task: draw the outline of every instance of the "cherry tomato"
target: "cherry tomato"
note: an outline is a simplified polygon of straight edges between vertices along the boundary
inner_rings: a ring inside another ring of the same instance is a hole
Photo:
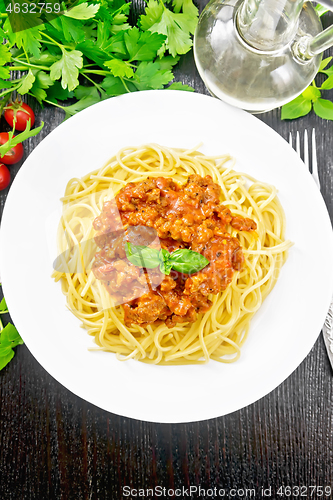
[[[15,164],[21,160],[24,152],[22,143],[19,143],[8,151],[4,156],[0,157],[1,160],[4,164],[9,165]],[[6,144],[5,143],[9,140],[9,136],[7,132],[1,132],[0,135],[0,145]]]
[[[19,131],[24,131],[27,123],[30,118],[31,120],[31,128],[34,124],[35,120],[35,116],[33,111],[31,107],[21,101],[16,101],[6,107],[4,115],[5,119],[12,128],[15,120],[15,129]]]
[[[6,165],[2,164],[0,164],[0,191],[4,189],[9,185],[10,181],[10,173]]]

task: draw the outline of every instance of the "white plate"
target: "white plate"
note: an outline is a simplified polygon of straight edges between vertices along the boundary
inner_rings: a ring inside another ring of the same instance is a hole
[[[309,352],[320,332],[333,291],[333,241],[330,220],[323,200],[310,175],[297,155],[281,137],[255,117],[207,96],[187,92],[163,91],[138,92],[110,99],[90,107],[62,124],[41,142],[22,166],[9,192],[2,223],[0,265],[5,296],[15,324],[31,352],[48,372],[73,393],[104,409],[127,417],[156,422],[187,422],[222,416],[254,402],[274,389],[293,372]],[[60,213],[60,199],[68,179],[81,176],[99,167],[122,147],[147,143],[153,142],[172,147],[192,147],[202,142],[201,151],[207,154],[231,153],[237,160],[237,169],[276,186],[287,217],[287,237],[295,242],[275,288],[256,315],[239,361],[230,365],[213,362],[203,366],[151,366],[136,361],[118,362],[113,354],[87,351],[93,342],[74,315],[67,310],[60,288],[51,278],[53,260],[56,256],[55,235]]]

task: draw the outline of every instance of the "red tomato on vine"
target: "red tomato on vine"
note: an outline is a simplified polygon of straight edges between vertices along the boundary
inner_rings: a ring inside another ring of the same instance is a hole
[[[5,107],[4,117],[8,124],[13,127],[15,121],[15,129],[19,131],[25,131],[27,123],[30,118],[31,122],[31,128],[35,122],[35,116],[33,111],[30,106],[25,103],[21,101],[16,101]]]
[[[4,189],[9,186],[10,180],[10,173],[8,169],[5,164],[0,164],[0,191]]]
[[[12,165],[18,162],[22,159],[24,152],[22,143],[20,143],[10,149],[4,156],[0,156],[0,161],[7,165]],[[6,132],[1,132],[0,135],[0,145],[2,145],[9,141],[9,134]]]

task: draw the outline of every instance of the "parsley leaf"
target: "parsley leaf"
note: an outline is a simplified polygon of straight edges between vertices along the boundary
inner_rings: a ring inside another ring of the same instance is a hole
[[[145,32],[140,32],[138,28],[135,27],[130,30],[126,31],[124,35],[124,39],[125,45],[129,55],[129,61],[149,61],[155,58],[159,49],[161,48],[166,37],[157,33]]]
[[[45,90],[52,86],[54,82],[53,81],[50,77],[49,74],[44,71],[37,71],[35,74],[35,80],[31,88],[29,93],[33,95],[40,103],[47,98],[47,94]]]
[[[184,84],[181,82],[174,82],[168,87],[167,88],[171,90],[176,90],[189,91],[194,92],[194,88],[186,84]]]
[[[64,89],[68,88],[69,91],[73,90],[79,83],[78,78],[79,72],[79,68],[82,68],[83,65],[82,52],[76,50],[68,51],[66,49],[62,49],[62,57],[50,67],[50,76],[52,80],[57,80],[61,78],[61,84]]]
[[[109,61],[104,62],[105,66],[109,68],[111,72],[114,76],[130,78],[134,76],[134,72],[132,68],[128,64],[126,61],[123,61],[119,59],[113,59]]]
[[[88,4],[89,3],[85,2],[71,8],[69,11],[67,10],[63,12],[63,15],[72,18],[82,20],[93,18],[101,6],[97,4],[88,5]]]
[[[32,87],[35,80],[35,76],[33,74],[31,70],[29,70],[22,80],[18,88],[17,87],[17,92],[22,95],[27,93]]]
[[[103,50],[98,47],[94,42],[90,40],[87,40],[77,45],[76,49],[82,52],[87,58],[96,63],[99,67],[104,68],[104,65],[105,61],[109,59],[109,57],[107,53]]]
[[[0,88],[2,89],[6,88],[10,88],[12,86],[12,82],[8,81],[7,81],[0,79]]]
[[[173,73],[169,70],[161,70],[159,62],[144,61],[139,64],[134,76],[135,84],[138,90],[161,89],[168,83],[173,79]]]
[[[73,91],[69,91],[68,89],[63,89],[59,81],[57,81],[48,89],[47,90],[47,100],[53,102],[57,105],[57,100],[64,101],[68,99],[69,98],[73,97]]]
[[[4,67],[5,64],[11,61],[12,57],[12,56],[7,46],[3,44],[0,44],[0,67],[1,65],[0,69],[0,78],[6,79],[10,77],[10,72],[8,67]]]
[[[124,94],[128,92],[128,91],[132,92],[138,90],[131,81],[126,82],[126,88],[123,80],[118,77],[115,77],[111,75],[107,75],[101,84],[102,87],[109,96],[115,96]]]
[[[154,24],[150,29],[150,31],[157,32],[166,35],[167,39],[166,38],[165,46],[169,51],[174,58],[178,54],[184,54],[188,52],[192,46],[192,42],[189,31],[184,30],[180,23],[181,21],[180,16],[183,14],[175,14],[168,10],[169,9],[164,9],[163,13],[159,22]]]
[[[96,102],[110,96],[147,89],[175,88],[190,91],[190,87],[175,82],[170,85],[173,79],[172,71],[180,56],[191,48],[192,44],[191,36],[197,23],[198,11],[191,0],[168,0],[168,4],[160,0],[149,0],[145,13],[134,26],[130,26],[128,20],[131,4],[125,0],[79,0],[72,8],[61,3],[62,16],[47,15],[27,16],[23,29],[17,30],[17,26],[13,27],[6,13],[0,20],[0,85],[3,81],[0,104],[0,113],[13,92],[32,95],[41,105],[52,104],[64,109],[67,117]],[[58,103],[74,97],[76,101],[67,106]],[[8,81],[13,71],[18,71],[21,76]]]
[[[198,13],[197,8],[194,17],[190,6],[193,0],[189,0],[186,4],[187,8],[187,13],[175,13],[170,10],[163,4],[159,3],[155,0],[149,0],[146,10],[146,15],[140,16],[140,23],[143,29],[162,34],[166,36],[165,47],[159,51],[159,55],[163,55],[167,48],[174,58],[177,54],[184,54],[188,52],[192,46],[192,40],[190,35],[193,34],[196,26]],[[185,2],[177,2],[177,9],[184,6]]]
[[[126,57],[127,51],[124,39],[124,32],[122,31],[113,36],[109,41],[104,48],[105,51],[108,52],[119,54]]]
[[[159,62],[161,69],[169,69],[171,70],[178,62],[180,58],[179,56],[175,57],[173,57],[169,55],[170,56],[163,56],[163,57],[159,59]]]
[[[87,95],[73,104],[69,106],[60,106],[65,112],[65,119],[68,119],[69,117],[86,108],[101,101],[102,99],[100,95]]]
[[[176,13],[179,13],[181,9],[185,14],[190,14],[193,18],[193,23],[195,19],[197,16],[198,18],[198,11],[197,7],[193,4],[192,0],[173,0],[172,4]],[[193,34],[196,26],[196,23],[195,23],[192,29],[194,30],[192,31]]]
[[[99,92],[95,86],[86,86],[80,85],[75,89],[74,93],[75,97],[79,100],[89,96],[98,99],[100,98]]]
[[[83,42],[85,39],[85,33],[80,22],[75,19],[71,19],[67,17],[62,16],[56,20],[60,22],[59,29],[63,31],[65,39],[69,42],[73,41],[77,43]]]
[[[18,48],[24,47],[26,51],[31,53],[35,58],[39,58],[40,54],[41,45],[40,41],[41,39],[41,35],[40,33],[42,29],[41,27],[32,27],[32,28],[17,32],[16,35],[16,44]]]
[[[141,15],[140,18],[140,25],[143,30],[150,30],[150,28],[160,21],[161,17],[163,13],[163,4],[155,0],[149,0],[145,11],[145,15]]]

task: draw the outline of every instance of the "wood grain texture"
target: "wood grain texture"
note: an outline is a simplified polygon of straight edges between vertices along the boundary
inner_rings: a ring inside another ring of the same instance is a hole
[[[75,396],[53,379],[36,361],[25,346],[18,347],[14,359],[0,374],[0,500],[39,500],[124,499],[122,488],[126,486],[146,489],[156,487],[179,488],[199,485],[203,488],[255,488],[259,499],[261,488],[272,487],[271,499],[281,498],[276,493],[279,486],[333,485],[333,378],[322,338],[320,336],[311,352],[293,374],[273,392],[255,403],[230,415],[202,422],[174,425],[148,423],[118,416],[99,409]],[[287,139],[291,133],[315,127],[317,132],[318,160],[323,195],[332,218],[333,214],[333,124],[313,115],[289,122],[281,122],[279,109],[258,117]],[[197,92],[207,93],[194,65],[192,53],[183,58],[175,73],[177,79],[194,87]],[[60,111],[47,108],[38,112],[38,119],[46,121],[42,133],[26,143],[25,158],[42,139],[62,121],[63,116]],[[137,2],[132,14],[133,19],[143,10],[143,2]],[[0,209],[2,213],[6,195],[4,190],[0,195]],[[301,498],[320,498],[310,494]],[[177,498],[199,498],[194,495]],[[206,495],[200,498],[212,498]],[[233,498],[245,498],[239,495]]]

